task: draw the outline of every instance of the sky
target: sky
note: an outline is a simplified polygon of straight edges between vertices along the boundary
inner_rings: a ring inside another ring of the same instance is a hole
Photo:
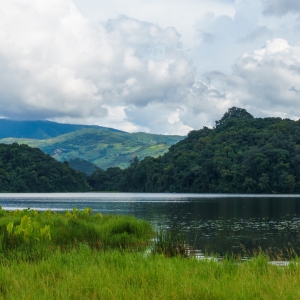
[[[1,0],[0,15],[0,117],[22,120],[50,120],[65,123],[90,124],[116,128],[130,132],[142,131],[152,133],[185,135],[191,130],[200,129],[204,126],[213,127],[228,109],[233,106],[244,108],[255,117],[278,117],[298,120],[300,116],[300,0],[107,0]]]

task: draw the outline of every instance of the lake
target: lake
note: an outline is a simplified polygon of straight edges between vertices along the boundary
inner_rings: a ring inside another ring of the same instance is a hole
[[[260,246],[264,249],[269,249],[275,252],[279,250],[292,247],[300,254],[300,195],[235,195],[213,194],[159,194],[117,193],[54,193],[52,194],[0,194],[0,205],[5,209],[11,210],[29,208],[39,210],[48,210],[61,211],[70,210],[74,207],[81,209],[85,207],[91,207],[94,212],[101,212],[105,214],[116,214],[131,215],[148,221],[157,229],[162,228],[184,233],[190,245],[207,253],[216,253],[223,255],[227,252],[240,253],[242,254],[245,248],[249,250],[256,249]]]

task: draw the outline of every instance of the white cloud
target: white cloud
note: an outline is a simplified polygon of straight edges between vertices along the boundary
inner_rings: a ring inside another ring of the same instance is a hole
[[[162,0],[126,0],[112,0],[105,3],[101,3],[97,0],[74,0],[74,2],[82,13],[86,16],[97,26],[102,22],[105,22],[109,19],[115,19],[122,15],[141,20],[155,24],[164,29],[170,27],[175,26],[177,31],[182,35],[182,43],[188,47],[190,46],[194,39],[193,26],[197,19],[208,11],[213,12],[216,16],[223,15],[234,16],[234,10],[232,6],[233,0]]]
[[[194,43],[191,47],[189,54],[197,68],[198,74],[200,75],[206,72],[214,71],[218,71],[230,74],[232,73],[232,66],[237,58],[241,56],[243,52],[251,52],[263,46],[268,39],[279,38],[285,39],[292,44],[296,44],[299,40],[299,19],[298,15],[285,15],[280,17],[265,15],[263,12],[265,3],[260,0],[236,0],[233,6],[235,10],[234,15],[225,14],[221,15],[217,15],[212,12],[207,12],[197,19],[194,25],[195,30]]]
[[[280,39],[274,39],[266,42],[265,47],[254,51],[250,54],[246,53],[239,58],[234,67],[234,73],[231,75],[217,74],[211,73],[207,75],[212,85],[215,85],[219,94],[224,94],[224,98],[228,100],[227,108],[233,105],[246,108],[252,113],[257,116],[275,116],[299,119],[300,113],[300,104],[299,100],[300,90],[300,44],[291,47],[286,40]]]
[[[300,94],[299,73],[299,6],[296,1],[240,0],[165,0],[131,0],[127,1],[113,0],[104,4],[95,0],[50,0],[46,1],[28,0],[3,0],[0,9],[0,102],[1,116],[24,119],[48,119],[73,123],[85,123],[113,127],[129,131],[142,131],[175,134],[186,134],[190,129],[205,126],[214,126],[214,121],[219,119],[230,106],[245,107],[255,116],[278,115],[296,118],[300,113],[297,100]]]
[[[193,128],[186,124],[186,122],[182,121],[186,113],[191,114],[184,103],[178,105],[177,103],[166,105],[163,103],[153,102],[144,107],[140,108],[133,106],[128,106],[125,111],[129,121],[134,121],[140,125],[139,131],[151,132],[155,133],[166,134],[177,134],[184,135],[188,132],[193,129]]]
[[[12,13],[0,20],[0,59],[1,67],[5,72],[0,79],[0,106],[4,115],[16,118],[44,118],[60,120],[73,118],[74,121],[98,119],[98,123],[103,124],[110,113],[126,106],[146,107],[153,103],[163,103],[167,106],[171,103],[173,107],[179,106],[185,97],[186,89],[194,83],[194,70],[185,55],[180,49],[180,36],[174,28],[162,29],[155,25],[123,16],[107,22],[96,29],[79,13],[71,1],[52,0],[52,4],[31,0],[5,1],[5,10]],[[139,128],[132,119],[130,126],[123,115],[126,128]],[[151,128],[151,123],[144,128]]]

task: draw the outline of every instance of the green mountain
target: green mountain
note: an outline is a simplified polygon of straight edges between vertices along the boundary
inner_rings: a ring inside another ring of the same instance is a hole
[[[14,144],[10,145],[0,144],[0,192],[80,192],[89,191],[89,187],[84,174],[71,169],[67,163],[59,162],[50,156],[35,148],[31,148],[26,145],[22,145]]]
[[[15,142],[21,144],[26,144],[32,147],[36,147],[60,161],[68,161],[77,158],[83,159],[93,163],[97,166],[104,169],[111,167],[119,167],[123,168],[127,167],[132,159],[136,156],[141,159],[147,156],[151,156],[156,157],[166,152],[170,146],[185,138],[181,136],[170,136],[142,133],[130,133],[119,131],[110,131],[106,129],[96,128],[87,128],[43,140],[23,138],[9,138],[1,139],[0,143],[10,144]]]
[[[233,107],[226,112],[221,120],[217,121],[215,128],[211,129],[205,127],[201,130],[191,131],[185,139],[170,147],[168,152],[157,158],[147,157],[141,161],[134,159],[126,170],[111,168],[106,171],[96,170],[89,179],[89,183],[94,190],[114,190],[136,192],[189,192],[212,193],[300,193],[300,120],[296,121],[278,118],[255,118],[244,109]]]
[[[85,125],[67,124],[63,124],[54,122],[46,121],[18,121],[6,119],[0,119],[0,139],[5,138],[18,138],[41,139],[46,139],[56,137],[60,135],[88,128],[99,129],[111,132],[123,132],[116,129],[109,128],[93,125]]]

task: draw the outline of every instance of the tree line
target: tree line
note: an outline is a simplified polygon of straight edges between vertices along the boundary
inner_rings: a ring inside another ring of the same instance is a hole
[[[23,145],[14,144],[8,145],[0,144],[0,192],[60,192],[93,191],[149,192],[226,193],[300,193],[300,121],[277,118],[255,118],[244,109],[231,107],[215,125],[212,129],[205,127],[199,130],[192,130],[185,139],[170,147],[168,152],[156,158],[147,157],[142,160],[135,157],[126,169],[111,167],[106,170],[98,169],[89,175],[73,170],[67,162],[62,163],[45,154],[41,150]]]
[[[49,155],[36,148],[32,148],[24,144],[20,145],[15,143],[10,145],[0,144],[0,192],[82,192],[90,190],[85,174],[74,170],[66,163],[59,162],[57,161]]]
[[[158,158],[148,157],[140,161],[136,157],[132,160],[130,166],[123,170],[116,168],[109,168],[105,171],[100,169],[94,172],[87,180],[93,190],[133,192],[185,192],[208,193],[300,193],[300,121],[277,118],[255,118],[244,109],[233,107],[228,110],[212,129],[205,127],[200,130],[191,131],[185,139],[170,147],[169,151]]]

